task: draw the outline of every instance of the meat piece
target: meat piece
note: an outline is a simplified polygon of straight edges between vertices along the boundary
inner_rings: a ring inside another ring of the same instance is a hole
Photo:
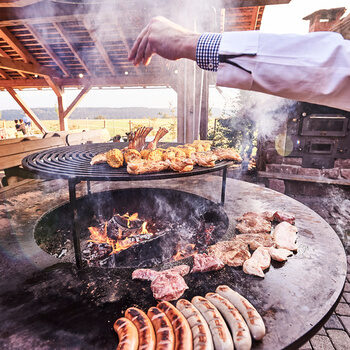
[[[122,152],[118,149],[111,149],[113,150],[109,150],[106,154],[107,162],[109,165],[110,166],[114,168],[118,168],[122,166],[124,162],[124,157]]]
[[[224,264],[235,267],[242,266],[245,260],[250,259],[251,255],[248,248],[248,244],[241,241],[221,241],[212,246],[208,247],[208,254],[216,257],[220,259]]]
[[[152,141],[147,145],[147,149],[154,150],[157,148],[157,145],[160,139],[165,136],[168,132],[168,130],[166,128],[162,127],[160,127],[157,132],[153,141]]]
[[[292,254],[294,253],[289,250],[281,248],[277,248],[271,247],[269,249],[269,253],[272,259],[279,262],[282,262],[287,260],[289,256],[294,255]]]
[[[210,152],[197,152],[193,154],[192,154],[191,158],[200,166],[205,167],[213,167],[215,166],[215,162],[218,158],[217,157],[214,153],[209,151]]]
[[[119,342],[118,345],[117,350],[129,349],[130,350],[137,350],[138,348],[139,342],[138,331],[135,325],[128,319],[123,317],[116,320],[113,326],[113,327],[115,331],[118,335]]]
[[[193,170],[194,161],[190,159],[186,158],[182,158],[176,157],[170,160],[170,167],[173,171],[180,172],[188,172],[192,170]]]
[[[272,235],[273,238],[277,248],[282,248],[287,249],[293,251],[297,251],[298,248],[296,242],[298,229],[296,227],[285,221],[283,222],[282,222],[276,226]]]
[[[124,159],[126,163],[132,162],[132,161],[136,160],[141,159],[141,154],[135,149],[127,149],[124,153]]]
[[[182,276],[178,273],[174,272],[166,272],[168,271],[158,274],[151,284],[151,289],[153,293],[154,298],[158,300],[166,300],[164,301],[176,300],[180,298],[188,287],[185,281]]]
[[[93,165],[107,162],[107,160],[106,153],[101,153],[96,155],[91,159],[90,164],[91,165]]]
[[[243,264],[243,270],[245,273],[255,275],[260,277],[264,277],[264,275],[263,270],[267,269],[270,265],[271,263],[271,259],[270,254],[268,250],[268,248],[262,247],[258,247],[256,251],[253,254],[250,259],[247,259]]]
[[[162,161],[163,157],[163,151],[160,149],[154,149],[156,150],[151,150],[146,159],[152,161]]]
[[[266,219],[266,213],[260,213],[248,212],[236,220],[240,222],[236,225],[236,229],[242,233],[269,233],[271,230],[272,226],[270,221]]]
[[[249,245],[250,249],[252,250],[256,250],[259,246],[266,247],[272,247],[274,244],[274,242],[271,234],[267,234],[264,233],[260,234],[240,234],[235,236],[234,240],[239,240]]]
[[[213,151],[218,158],[218,160],[227,160],[242,161],[242,160],[239,154],[235,149],[231,148],[225,148],[227,149],[222,148],[218,148],[214,150]]]
[[[159,274],[167,272],[176,273],[181,274],[179,275],[184,276],[188,274],[191,268],[187,265],[178,265],[169,269],[161,271],[158,271],[150,269],[138,269],[133,271],[132,275],[132,279],[137,279],[148,280],[153,281]]]
[[[127,165],[127,172],[130,174],[139,174],[152,173],[161,171],[165,170],[169,168],[169,164],[167,162],[161,161],[160,162],[150,161],[142,159],[137,159],[139,160],[134,160]]]
[[[194,258],[194,262],[193,267],[191,273],[200,272],[216,271],[221,269],[224,267],[224,263],[218,258],[214,256],[210,256],[206,254],[196,254],[192,257]]]
[[[273,220],[278,222],[282,222],[285,221],[291,224],[295,224],[295,216],[289,213],[278,211],[276,211],[273,216]]]
[[[128,149],[135,149],[139,151],[143,148],[145,144],[145,140],[150,131],[154,128],[151,127],[141,127],[136,130],[136,132],[132,133],[129,137],[129,142]]]

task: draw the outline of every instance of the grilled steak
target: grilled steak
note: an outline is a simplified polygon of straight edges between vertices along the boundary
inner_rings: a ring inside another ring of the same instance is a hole
[[[215,256],[210,256],[206,254],[196,254],[192,257],[194,258],[194,262],[193,267],[191,273],[199,272],[216,271],[223,268],[224,264],[220,259]]]
[[[236,229],[242,233],[246,234],[251,233],[257,234],[258,233],[269,233],[272,227],[271,222],[273,217],[274,216],[267,212],[261,213],[248,212],[236,220],[240,222],[236,225]]]

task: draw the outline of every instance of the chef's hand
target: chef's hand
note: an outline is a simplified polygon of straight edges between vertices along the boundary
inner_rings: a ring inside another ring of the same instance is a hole
[[[152,19],[146,27],[141,31],[133,45],[128,58],[136,66],[141,62],[145,65],[149,65],[153,54],[157,54],[169,60],[175,60],[181,58],[196,59],[196,46],[200,35],[194,32],[188,30],[163,17],[158,16]]]

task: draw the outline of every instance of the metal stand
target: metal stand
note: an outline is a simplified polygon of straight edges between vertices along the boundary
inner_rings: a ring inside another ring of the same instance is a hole
[[[69,195],[70,203],[72,211],[72,217],[71,217],[73,244],[74,246],[76,265],[79,270],[82,266],[82,260],[80,242],[80,227],[78,221],[78,217],[76,201],[76,186],[77,182],[74,180],[69,179],[71,180],[68,180],[69,191]]]
[[[225,167],[224,169],[223,167],[222,179],[222,183],[221,200],[221,205],[224,205],[225,201],[226,184],[227,172],[227,167]]]

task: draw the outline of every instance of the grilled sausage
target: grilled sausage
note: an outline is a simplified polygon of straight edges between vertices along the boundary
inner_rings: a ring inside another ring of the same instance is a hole
[[[133,323],[128,319],[123,317],[116,320],[113,326],[113,327],[115,331],[118,335],[119,341],[117,348],[117,350],[137,350],[139,341],[138,337],[138,333],[137,329]]]
[[[150,320],[147,316],[142,310],[133,307],[126,309],[125,316],[126,318],[133,322],[137,329],[139,337],[139,345],[138,350],[154,350],[156,342],[153,326]]]
[[[232,335],[235,347],[238,350],[250,350],[252,345],[251,336],[247,325],[242,316],[236,308],[225,298],[218,294],[214,293],[207,293],[205,297],[214,304],[223,316],[227,322],[231,330]]]
[[[262,318],[252,304],[246,299],[238,293],[233,290],[226,285],[222,285],[217,287],[216,292],[231,302],[239,311],[246,321],[252,335],[255,340],[260,340],[265,336],[266,332],[265,326]]]
[[[193,350],[214,350],[212,338],[208,325],[206,321],[201,314],[194,305],[187,300],[181,298],[176,304],[176,306],[185,317],[187,320],[191,328],[193,339]]]
[[[175,339],[173,329],[169,319],[162,311],[155,307],[151,307],[148,311],[147,314],[153,325],[155,331],[156,337],[156,350],[173,350],[175,345]]]
[[[219,312],[213,304],[206,299],[200,296],[196,296],[191,300],[194,305],[201,313],[207,322],[209,326],[212,336],[214,344],[215,350],[233,350],[234,348],[232,338],[224,320]]]
[[[192,334],[191,329],[186,319],[179,310],[178,310],[170,303],[166,301],[161,301],[163,302],[158,303],[157,307],[164,312],[169,319],[172,325],[174,331],[175,337],[175,350],[193,350],[193,345]]]

